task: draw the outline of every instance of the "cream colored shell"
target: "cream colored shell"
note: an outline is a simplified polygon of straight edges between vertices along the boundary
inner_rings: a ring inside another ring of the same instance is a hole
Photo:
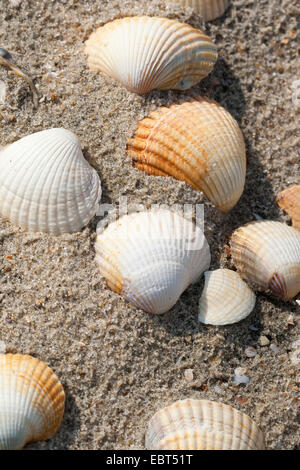
[[[248,224],[236,230],[232,236],[231,241],[231,252],[233,261],[236,267],[243,278],[251,284],[264,290],[269,290],[273,293],[286,299],[294,298],[300,291],[300,233],[292,227],[276,221],[261,221]]]
[[[54,128],[29,135],[4,148],[0,153],[0,215],[16,225],[33,232],[45,232],[56,235],[66,232],[74,232],[78,231],[89,222],[96,212],[101,195],[101,184],[97,173],[83,157],[78,138],[70,131],[59,128]]]
[[[194,9],[202,17],[204,21],[208,21],[213,20],[221,16],[229,6],[229,0],[166,0],[166,2],[181,5],[185,7],[190,7]]]
[[[187,400],[178,401],[160,410],[151,418],[146,435],[146,448],[149,450],[261,450],[265,448],[263,435],[254,421],[247,415],[225,404],[204,400],[185,399]]]
[[[127,146],[128,154],[133,160],[135,166],[151,175],[162,176],[172,176],[179,180],[183,180],[194,188],[204,193],[210,201],[224,212],[228,211],[233,208],[242,194],[245,182],[246,168],[246,154],[244,141],[242,133],[235,119],[222,107],[216,102],[204,97],[196,97],[177,104],[172,105],[168,108],[164,107],[160,108],[138,123],[138,127],[133,138],[129,139]]]
[[[164,90],[173,89],[185,90],[197,83],[211,72],[217,59],[217,49],[210,39],[201,31],[186,24],[164,18],[141,16],[143,17],[131,17],[115,20],[96,30],[90,37],[86,43],[85,51],[88,56],[88,64],[91,69],[102,72],[124,85],[128,90],[141,94],[146,93],[154,89],[160,89]]]
[[[37,359],[27,355],[13,354],[0,354],[0,450],[11,450],[23,448],[27,443],[49,439],[55,434],[61,423],[64,414],[65,396],[62,386],[57,377],[47,365]]]
[[[293,226],[296,230],[300,231],[300,185],[296,186],[293,186],[281,192],[278,196],[277,202],[280,207],[288,213],[292,220]]]
[[[204,273],[205,277],[205,285],[199,303],[199,314],[198,318],[202,323],[214,325],[225,325],[239,322],[248,316],[254,308],[256,299],[255,295],[247,285],[241,278],[238,273],[228,269],[217,269],[217,270]]]
[[[180,215],[170,211],[161,209],[162,210],[136,213],[124,216],[109,225],[102,233],[98,234],[96,241],[96,261],[102,274],[105,278],[109,287],[122,295],[135,306],[151,313],[161,314],[172,308],[188,285],[196,281],[210,264],[210,253],[208,244],[201,230],[191,222]]]

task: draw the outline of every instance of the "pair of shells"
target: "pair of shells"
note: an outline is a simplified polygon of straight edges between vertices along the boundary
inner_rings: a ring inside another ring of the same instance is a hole
[[[211,72],[217,59],[217,49],[210,39],[201,31],[186,24],[164,18],[141,16],[143,17],[129,17],[113,21],[97,29],[90,37],[86,43],[85,51],[88,57],[88,64],[91,69],[104,73],[122,84],[130,91],[143,94],[155,89],[167,90],[172,89],[185,90],[197,83]]]
[[[280,207],[288,213],[292,220],[293,226],[295,229],[300,231],[300,185],[296,186],[293,186],[281,192],[278,196],[277,202]]]
[[[300,291],[300,232],[285,224],[274,221],[260,221],[250,223],[236,230],[233,234],[231,240],[231,253],[234,264],[241,275],[249,284],[264,290],[270,290],[272,293],[285,299],[290,299],[296,296]]]
[[[127,144],[128,155],[133,159],[135,167],[151,175],[162,176],[171,176],[179,180],[184,181],[197,190],[202,191],[222,212],[227,212],[234,207],[243,192],[246,173],[246,156],[245,145],[242,133],[236,121],[224,108],[214,101],[204,97],[196,97],[177,104],[161,108],[153,112],[146,118],[139,122],[137,131]]]
[[[164,313],[174,306],[182,293],[190,284],[196,282],[202,274],[210,266],[210,252],[208,244],[200,228],[180,215],[168,210],[158,210],[127,215],[112,223],[97,236],[95,247],[96,251],[96,261],[102,274],[105,278],[109,287],[113,290],[124,295],[127,300],[137,307],[147,312],[159,314]]]
[[[89,222],[96,212],[101,194],[101,184],[97,173],[88,163],[83,156],[78,139],[72,132],[59,128],[54,128],[29,135],[4,148],[0,153],[0,215],[16,225],[33,232],[45,232],[56,235],[66,232],[74,232],[78,231]]]
[[[166,0],[166,2],[176,5],[181,5],[185,7],[191,7],[202,17],[204,21],[208,21],[213,20],[223,15],[223,14],[230,4],[229,0]]]
[[[12,354],[0,354],[0,450],[15,450],[23,448],[27,443],[50,439],[55,434],[61,423],[64,414],[65,396],[62,386],[57,377],[45,363],[28,355]]]
[[[203,400],[186,399],[175,403],[157,412],[150,421],[146,435],[146,448],[149,450],[263,450],[265,447],[263,434],[253,420],[245,414],[225,404],[211,401]]]

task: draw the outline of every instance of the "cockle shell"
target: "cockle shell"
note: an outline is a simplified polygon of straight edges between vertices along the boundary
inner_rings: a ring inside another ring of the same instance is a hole
[[[293,186],[281,192],[278,196],[277,202],[280,207],[288,213],[292,220],[293,226],[295,229],[300,231],[300,185],[296,186]]]
[[[233,261],[239,272],[244,279],[250,283],[264,290],[269,290],[274,294],[287,299],[293,298],[300,290],[300,233],[292,227],[276,221],[256,221],[248,224],[236,230],[232,236],[231,241],[231,252]]]
[[[74,232],[78,231],[89,222],[96,212],[101,194],[101,184],[97,173],[88,163],[83,156],[78,139],[72,132],[59,128],[54,128],[29,135],[4,148],[0,153],[0,215],[16,225],[33,232],[45,232],[56,235],[66,232]]]
[[[96,245],[96,259],[101,273],[107,281],[109,287],[113,290],[124,295],[127,300],[137,307],[147,312],[161,314],[172,308],[188,285],[197,281],[203,272],[210,265],[210,253],[208,244],[200,228],[180,215],[170,211],[161,209],[162,210],[136,213],[124,216],[109,225],[102,233],[97,236]]]
[[[243,135],[235,119],[222,107],[217,103],[207,98],[197,97],[171,106],[160,108],[138,123],[138,128],[133,138],[129,139],[127,146],[129,156],[133,159],[135,166],[151,175],[162,176],[172,176],[177,179],[185,181],[194,188],[201,191],[219,208],[224,212],[229,211],[238,201],[243,191],[246,171],[246,155]]]
[[[229,0],[165,0],[169,3],[177,4],[186,7],[191,7],[202,17],[204,21],[208,21],[213,20],[221,16],[229,6]]]
[[[88,64],[91,69],[102,72],[124,85],[130,91],[142,94],[154,89],[160,89],[164,90],[173,89],[185,90],[196,84],[211,72],[217,59],[217,49],[209,37],[199,30],[177,21],[164,18],[143,16],[141,17],[131,17],[115,20],[96,30],[90,37],[86,43],[85,51],[88,56]]]
[[[146,435],[146,448],[149,450],[261,450],[265,448],[264,441],[264,436],[256,424],[250,417],[228,405],[221,403],[204,400],[185,399],[187,400],[178,401],[162,409],[155,414],[150,421]]]
[[[238,273],[228,269],[217,269],[217,270],[204,273],[205,277],[205,285],[199,303],[199,321],[206,324],[217,325],[225,325],[238,322],[247,317],[252,311],[255,305],[256,298],[255,295],[247,285],[241,278]]]
[[[28,355],[14,354],[0,354],[0,450],[19,449],[23,448],[27,443],[49,439],[55,434],[61,423],[64,414],[65,396],[62,386],[57,377],[45,363]]]

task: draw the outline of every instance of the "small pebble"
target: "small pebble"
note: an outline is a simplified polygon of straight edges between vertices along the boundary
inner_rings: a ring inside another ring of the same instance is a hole
[[[190,382],[193,381],[194,378],[193,371],[192,369],[186,369],[184,372],[184,376],[186,380]]]
[[[4,341],[0,341],[0,354],[5,354],[6,352],[6,345]]]
[[[250,324],[249,329],[253,331],[258,331],[258,328],[253,325],[251,325]]]
[[[268,346],[270,344],[270,340],[265,336],[263,335],[259,337],[259,344],[262,346]]]
[[[236,385],[245,384],[249,383],[250,382],[250,378],[248,376],[242,375],[240,376],[234,376],[233,381]]]
[[[274,353],[278,353],[279,349],[280,348],[276,345],[272,343],[270,344],[270,348]]]
[[[219,394],[222,393],[222,388],[217,385],[215,386],[214,387],[214,391]]]
[[[250,346],[246,348],[245,351],[246,356],[250,358],[253,357],[255,357],[257,354],[257,352],[255,348],[251,346]]]

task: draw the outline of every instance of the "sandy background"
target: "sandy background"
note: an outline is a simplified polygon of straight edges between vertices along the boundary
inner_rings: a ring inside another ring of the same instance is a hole
[[[285,302],[260,293],[254,312],[240,324],[224,327],[208,327],[197,323],[197,310],[202,282],[189,288],[169,313],[156,317],[134,309],[119,296],[107,289],[94,264],[94,242],[96,225],[99,219],[95,218],[81,233],[58,237],[25,233],[0,219],[0,339],[7,352],[27,353],[46,361],[60,377],[67,394],[66,413],[60,430],[51,441],[28,446],[33,449],[142,449],[148,420],[159,408],[185,397],[204,398],[227,403],[249,414],[265,432],[267,447],[275,449],[294,449],[300,447],[299,424],[300,420],[297,366],[291,361],[294,343],[299,337],[299,309],[295,301]],[[218,45],[220,58],[211,76],[189,91],[186,96],[201,93],[215,99],[228,109],[238,121],[246,138],[248,163],[246,187],[240,203],[224,217],[200,194],[183,183],[170,179],[149,177],[133,168],[125,152],[127,140],[135,129],[137,121],[162,104],[177,102],[185,94],[177,92],[153,92],[143,97],[126,91],[111,79],[88,70],[82,45],[92,31],[108,21],[118,17],[146,14],[171,17],[202,28],[201,20],[190,10],[167,8],[164,1],[37,0],[0,0],[0,45],[10,51],[16,63],[33,76],[43,99],[35,111],[27,84],[1,65],[0,78],[7,86],[6,101],[0,107],[0,143],[4,145],[33,132],[53,127],[64,127],[75,132],[81,140],[84,155],[97,169],[102,180],[103,194],[102,202],[118,203],[119,196],[127,196],[129,203],[199,203],[205,200],[206,234],[212,250],[212,268],[231,265],[226,255],[226,245],[233,230],[258,215],[264,218],[291,222],[275,204],[276,193],[289,185],[299,182],[299,110],[292,101],[293,83],[299,76],[299,34],[296,23],[299,6],[292,0],[232,0],[232,6],[223,17],[203,27]],[[242,366],[251,383],[238,386],[233,383],[234,369]],[[245,348],[252,345],[258,352],[254,358],[247,358]],[[193,369],[194,381],[189,383],[184,376],[185,369]],[[264,334],[271,343],[261,347],[258,338]]]

